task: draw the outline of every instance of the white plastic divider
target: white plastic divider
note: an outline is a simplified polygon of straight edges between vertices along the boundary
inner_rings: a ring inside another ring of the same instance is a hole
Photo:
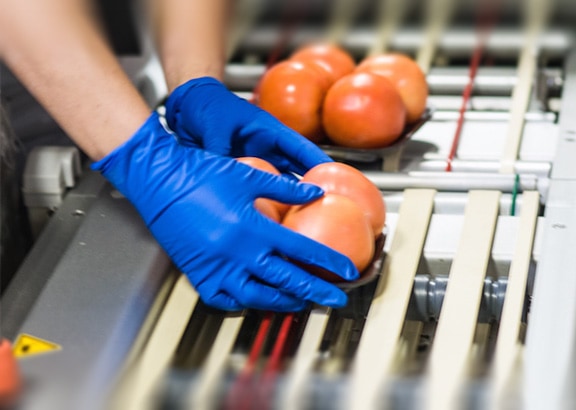
[[[326,34],[326,41],[333,43],[339,43],[349,30],[350,27],[357,15],[359,6],[362,2],[359,2],[347,0],[335,0],[331,10],[331,13]]]
[[[352,337],[355,320],[351,318],[341,318],[339,329],[332,343],[327,360],[322,361],[319,371],[321,372],[323,376],[334,377],[341,373],[346,365],[346,358],[345,358],[349,343]]]
[[[405,321],[406,312],[412,291],[414,279],[422,253],[433,209],[435,190],[406,190],[399,212],[398,221],[393,237],[390,250],[386,257],[383,270],[366,321],[351,373],[351,386],[347,408],[371,409],[379,407],[378,398],[381,387],[389,376],[394,362],[399,340]]]
[[[308,377],[312,372],[314,364],[318,358],[319,350],[330,316],[331,309],[325,307],[317,306],[310,312],[304,332],[300,341],[298,349],[288,373],[286,385],[281,406],[285,410],[296,410],[305,408],[305,403],[301,402],[304,397],[303,391]]]
[[[371,46],[368,51],[368,56],[382,53],[386,51],[391,41],[394,34],[403,21],[407,6],[407,2],[404,0],[380,0],[378,3],[378,14],[376,22],[376,32],[373,44]]]
[[[208,356],[202,367],[200,380],[197,388],[191,390],[187,402],[191,404],[191,408],[202,410],[204,409],[209,410],[217,407],[217,394],[218,383],[221,381],[226,369],[227,362],[229,358],[241,327],[244,321],[244,314],[242,313],[235,316],[229,316],[224,319]]]
[[[522,208],[519,220],[519,229],[517,235],[517,241],[509,272],[507,286],[499,328],[494,358],[491,371],[491,409],[505,409],[509,387],[517,387],[512,379],[515,373],[515,367],[523,349],[520,339],[523,309],[525,303],[526,289],[537,223],[540,201],[540,193],[532,191],[522,193]]]
[[[424,40],[416,56],[416,60],[424,72],[428,73],[432,64],[440,39],[451,19],[455,5],[455,0],[430,0],[425,2],[423,8],[426,13],[426,24]]]
[[[499,209],[500,191],[471,191],[468,197],[461,237],[449,274],[449,279],[429,359],[423,408],[434,410],[452,410],[463,408],[460,401],[463,387],[469,371],[469,360],[477,326],[477,319],[495,232]]]
[[[228,39],[228,42],[226,52],[226,59],[229,60],[237,49],[240,42],[256,21],[260,13],[264,7],[264,0],[242,0],[237,2],[236,1],[235,11],[236,17],[232,23],[232,25]]]
[[[517,73],[517,82],[513,90],[509,125],[508,123],[507,139],[501,159],[500,164],[500,173],[514,173],[514,165],[518,156],[521,143],[525,120],[525,115],[529,104],[532,88],[535,78],[537,63],[539,43],[539,37],[545,26],[547,20],[549,8],[548,1],[544,0],[529,0],[526,14],[525,44],[520,54]]]
[[[161,380],[167,370],[191,316],[200,298],[185,275],[180,275],[170,294],[146,344],[127,374],[126,385],[126,393],[114,408],[125,410],[143,410],[155,408],[153,398],[161,384]]]

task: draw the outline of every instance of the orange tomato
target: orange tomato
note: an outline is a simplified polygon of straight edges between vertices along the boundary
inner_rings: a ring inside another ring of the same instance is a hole
[[[237,161],[263,171],[276,175],[281,175],[280,171],[273,165],[269,162],[261,158],[257,157],[239,157],[235,159],[238,160]]]
[[[384,77],[370,73],[359,72],[347,75],[336,82],[329,90],[325,98],[323,108],[323,126],[329,138],[338,145],[355,148],[378,148],[388,146],[400,136],[405,126],[406,114],[406,109],[399,94],[393,84]]]
[[[356,69],[357,72],[371,72],[383,76],[389,80],[394,84],[401,96],[407,110],[407,122],[413,122],[419,119],[426,109],[426,102],[428,95],[428,87],[425,75],[417,63],[412,59],[405,55],[397,53],[386,53],[366,58],[360,63]]]
[[[321,115],[322,103],[327,90],[326,76],[312,63],[291,61],[284,61],[270,68],[264,75],[259,83],[257,102],[260,107],[270,113],[287,126],[314,142],[318,142],[325,138],[321,123]]]
[[[303,62],[310,61],[322,68],[329,76],[330,85],[342,77],[350,73],[354,70],[356,65],[354,60],[350,54],[340,47],[334,44],[326,43],[315,43],[303,47],[297,50],[291,55],[290,60]]]
[[[289,209],[291,205],[280,203],[280,202],[265,198],[259,198],[255,200],[254,206],[257,210],[274,221],[280,222]],[[267,161],[257,157],[240,157],[236,159],[237,161],[263,171],[276,175],[281,175],[277,168]]]
[[[344,196],[328,193],[319,199],[304,205],[293,206],[286,215],[282,223],[286,227],[317,241],[349,257],[361,273],[370,263],[374,253],[374,239],[372,230],[361,209],[355,202]],[[307,270],[331,282],[343,282],[342,278],[321,268],[307,266]]]
[[[354,201],[363,211],[372,229],[374,237],[381,235],[385,224],[386,211],[385,204],[380,191],[362,172],[351,166],[342,163],[334,162],[329,162],[318,165],[309,170],[300,181],[302,182],[314,184],[320,187],[327,193],[331,193],[344,196]]]
[[[23,380],[18,363],[12,351],[12,347],[9,341],[0,337],[0,408],[5,409],[12,409],[18,408],[17,404],[23,392]]]

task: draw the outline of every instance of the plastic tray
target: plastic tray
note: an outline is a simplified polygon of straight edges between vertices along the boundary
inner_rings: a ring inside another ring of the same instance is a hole
[[[358,280],[351,282],[339,282],[335,284],[343,290],[348,291],[367,284],[373,281],[378,277],[382,270],[385,257],[384,247],[386,239],[386,230],[384,233],[377,238],[375,244],[375,250],[374,255],[370,264],[361,274]]]
[[[428,120],[432,118],[433,111],[431,108],[427,108],[420,118],[420,119],[407,125],[398,139],[391,144],[382,148],[366,149],[352,148],[339,146],[328,144],[319,144],[319,147],[327,154],[335,160],[339,161],[362,162],[374,162],[378,160],[386,161],[386,158],[392,157],[397,154],[403,148],[405,144]]]

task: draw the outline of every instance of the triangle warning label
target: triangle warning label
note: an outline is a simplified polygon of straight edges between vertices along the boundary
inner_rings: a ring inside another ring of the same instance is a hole
[[[50,352],[60,350],[61,346],[55,343],[27,334],[20,334],[14,343],[13,348],[14,356],[18,358],[22,358],[31,356]]]

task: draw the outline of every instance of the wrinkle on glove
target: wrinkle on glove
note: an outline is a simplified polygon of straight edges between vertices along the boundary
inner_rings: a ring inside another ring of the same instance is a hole
[[[175,89],[165,103],[167,124],[176,133],[184,144],[205,149],[216,154],[235,157],[252,156],[267,160],[283,173],[294,173],[302,175],[311,168],[321,163],[333,161],[312,142],[284,125],[267,112],[230,92],[222,83],[212,77],[203,77],[191,80]]]
[[[134,136],[103,159],[93,164],[93,169],[99,171],[133,203],[154,236],[180,270],[188,277],[206,304],[225,310],[252,308],[280,311],[298,311],[311,302],[333,307],[342,307],[348,298],[341,290],[301,269],[286,259],[292,259],[308,264],[317,265],[341,275],[344,279],[353,280],[359,276],[357,270],[347,257],[325,246],[285,228],[259,213],[254,207],[254,199],[263,197],[287,203],[305,203],[324,194],[320,188],[307,184],[299,184],[287,178],[260,171],[227,157],[220,156],[198,148],[181,146],[161,125],[158,114],[154,113]]]

